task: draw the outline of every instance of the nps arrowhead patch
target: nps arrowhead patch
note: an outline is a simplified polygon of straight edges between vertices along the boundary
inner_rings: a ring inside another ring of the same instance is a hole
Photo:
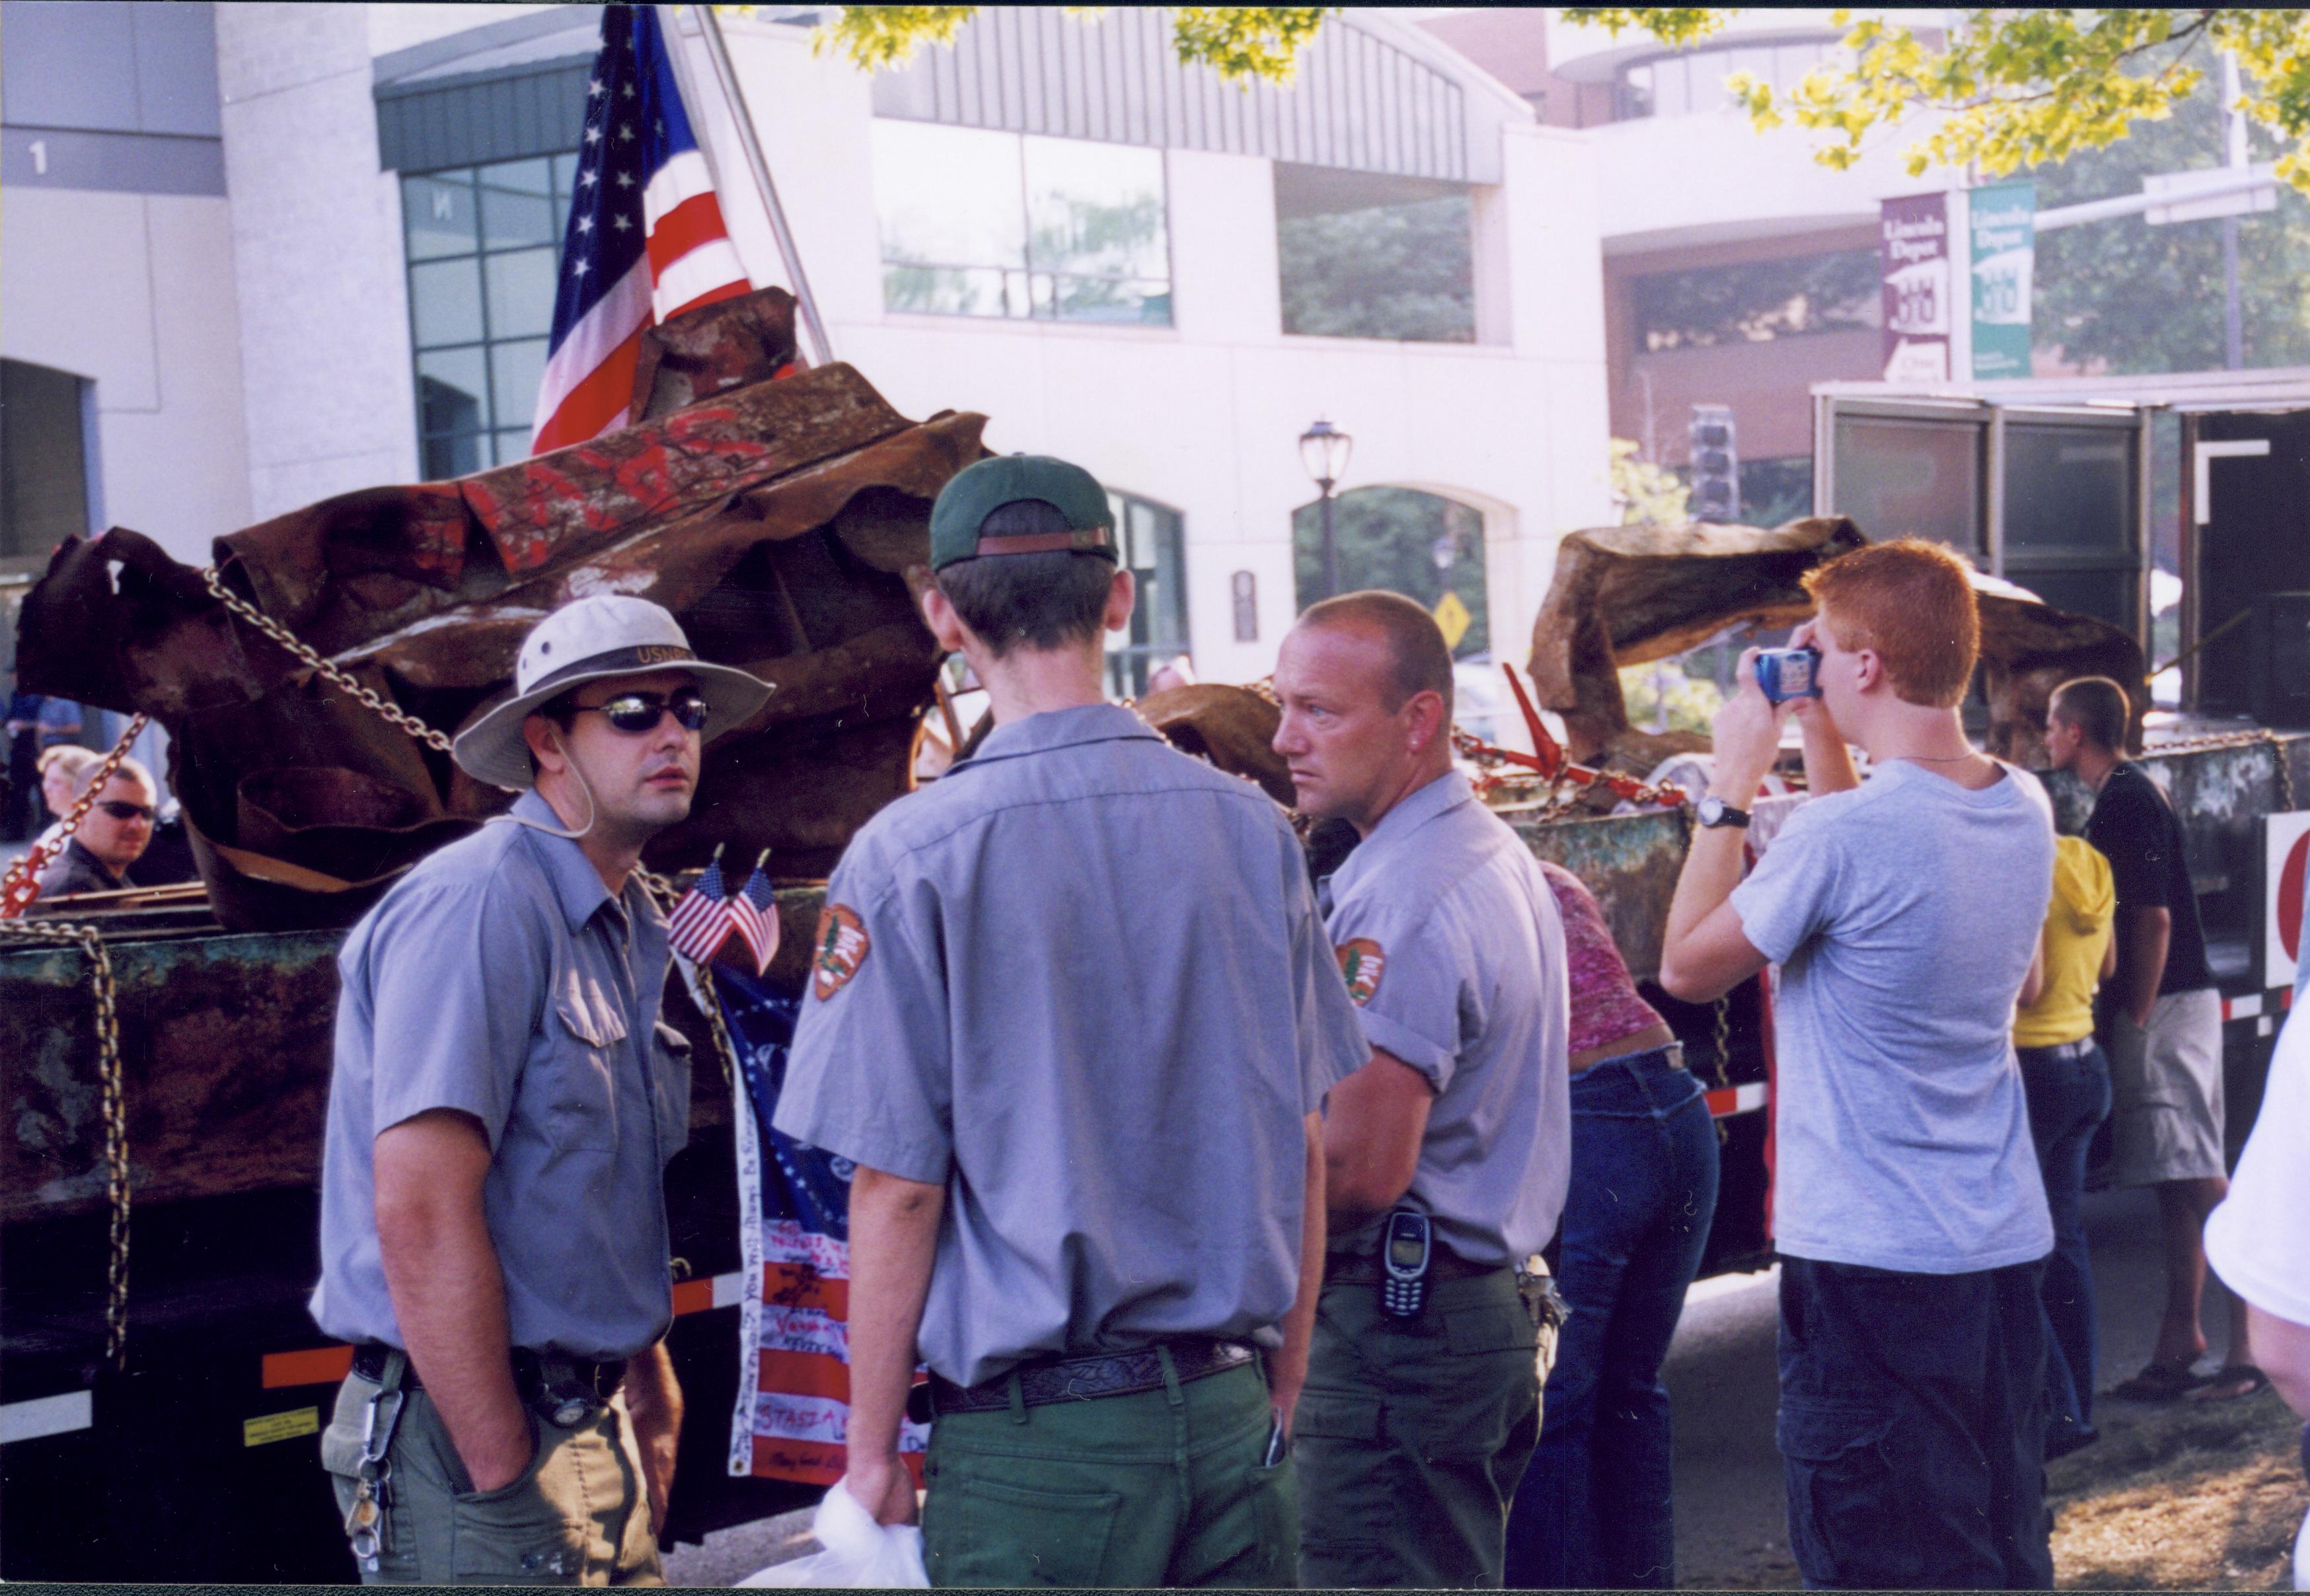
[[[871,950],[871,941],[857,914],[846,905],[830,903],[823,908],[816,930],[812,958],[814,994],[820,1002],[829,998],[855,976]]]
[[[1368,938],[1356,938],[1338,946],[1335,952],[1351,999],[1359,1007],[1367,1005],[1376,993],[1384,971],[1385,958],[1380,944]]]

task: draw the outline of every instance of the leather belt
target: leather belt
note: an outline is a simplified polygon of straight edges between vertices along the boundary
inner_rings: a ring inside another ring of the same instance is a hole
[[[937,1415],[1007,1410],[1012,1406],[1011,1382],[1015,1375],[1025,1407],[1070,1401],[1089,1401],[1163,1389],[1165,1381],[1159,1349],[1151,1347],[1118,1352],[1033,1361],[973,1386],[964,1387],[933,1373],[928,1388],[933,1409]],[[1177,1379],[1184,1383],[1251,1364],[1257,1358],[1256,1349],[1246,1342],[1195,1338],[1166,1342]]]
[[[1384,1268],[1377,1253],[1337,1253],[1327,1255],[1324,1275],[1324,1283],[1362,1284],[1377,1283],[1384,1276]],[[1452,1280],[1489,1274],[1509,1268],[1506,1263],[1479,1263],[1464,1259],[1440,1242],[1432,1243],[1427,1277],[1429,1280]]]
[[[542,1354],[527,1349],[513,1349],[510,1359],[517,1389],[525,1404],[567,1426],[557,1415],[574,1403],[607,1403],[621,1388],[627,1367],[626,1360],[594,1361],[572,1358],[560,1354]],[[364,1343],[354,1348],[352,1372],[369,1381],[382,1382],[387,1358],[396,1350],[382,1343]],[[399,1382],[403,1390],[423,1390],[414,1362],[408,1362]]]
[[[2095,1039],[2091,1036],[2073,1041],[2042,1046],[2022,1046],[2016,1048],[2019,1054],[2039,1055],[2050,1061],[2072,1062],[2086,1057],[2096,1046]]]

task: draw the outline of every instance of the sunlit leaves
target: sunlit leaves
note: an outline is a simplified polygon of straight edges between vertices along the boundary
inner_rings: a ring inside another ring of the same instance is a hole
[[[1170,9],[1175,48],[1182,65],[1208,66],[1225,80],[1243,85],[1257,80],[1288,83],[1294,75],[1298,52],[1337,6],[1180,6]],[[842,5],[815,31],[814,48],[844,56],[864,71],[901,66],[922,44],[951,44],[960,26],[981,8],[975,5]],[[1090,19],[1108,8],[1070,5],[1071,14]]]
[[[2310,194],[2310,12],[2289,9],[2007,9],[1950,11],[1950,29],[1834,13],[1854,65],[1847,70],[1817,70],[1793,88],[1779,90],[1749,73],[1728,80],[1735,100],[1759,129],[1793,125],[1823,135],[1815,159],[1840,170],[1855,163],[1871,135],[1921,111],[1937,113],[1903,152],[1909,173],[1922,177],[1932,166],[1970,166],[1993,178],[2115,143],[2139,122],[2164,120],[2218,68],[2219,52],[2236,52],[2245,87],[2240,107],[2280,139],[2279,176]],[[1731,12],[1686,8],[1572,8],[1566,20],[1620,31],[1638,30],[1673,48],[1686,48],[1720,30]]]

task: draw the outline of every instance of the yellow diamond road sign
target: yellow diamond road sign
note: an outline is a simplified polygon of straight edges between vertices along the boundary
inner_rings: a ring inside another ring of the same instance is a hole
[[[1447,590],[1431,612],[1440,629],[1449,649],[1455,649],[1472,624],[1473,616],[1456,593]]]

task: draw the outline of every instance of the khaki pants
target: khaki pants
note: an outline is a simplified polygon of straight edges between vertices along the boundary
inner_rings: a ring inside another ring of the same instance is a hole
[[[663,1569],[649,1516],[639,1453],[621,1395],[578,1425],[565,1429],[532,1414],[538,1447],[526,1473],[499,1490],[477,1494],[427,1392],[409,1391],[388,1453],[390,1496],[378,1570],[361,1570],[363,1583],[663,1585]],[[342,1514],[353,1505],[367,1406],[378,1385],[355,1374],[343,1382],[321,1450]]]
[[[1303,1521],[1298,1578],[1304,1586],[1498,1587],[1502,1583],[1507,1514],[1538,1438],[1545,1363],[1553,1357],[1554,1336],[1541,1337],[1518,1291],[1511,1270],[1431,1284],[1420,1315],[1402,1321],[1379,1313],[1376,1284],[1330,1283],[1322,1291],[1308,1379],[1297,1412],[1293,1444],[1300,1470]]]

